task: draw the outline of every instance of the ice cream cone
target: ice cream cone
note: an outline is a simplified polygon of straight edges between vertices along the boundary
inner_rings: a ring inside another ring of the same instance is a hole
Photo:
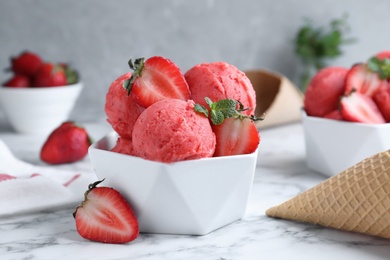
[[[328,179],[314,187],[302,193],[280,205],[267,210],[266,214],[271,217],[280,218],[316,224],[337,229],[362,233],[386,238],[390,238],[390,150],[371,156],[342,172]]]
[[[301,120],[300,110],[303,106],[303,94],[299,90],[289,79],[282,75],[275,72],[257,69],[259,70],[249,70],[244,72],[251,82],[256,93],[256,106],[255,115],[258,117],[265,115],[265,120],[256,122],[257,128],[263,128],[272,127],[284,124],[296,122]]]

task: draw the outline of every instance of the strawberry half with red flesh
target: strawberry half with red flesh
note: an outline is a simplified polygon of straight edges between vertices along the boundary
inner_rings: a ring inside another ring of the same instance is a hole
[[[49,87],[62,86],[67,85],[67,79],[65,71],[62,66],[56,64],[50,63],[44,63],[40,68],[37,73],[34,77],[33,86],[36,87]]]
[[[341,111],[343,118],[348,121],[364,123],[371,124],[378,124],[385,123],[385,120],[382,115],[375,103],[370,97],[361,93],[357,92],[352,92],[350,95],[342,97],[341,102],[340,100]]]
[[[194,111],[205,114],[210,119],[213,131],[216,137],[216,148],[214,154],[215,157],[220,156],[226,156],[253,153],[257,148],[260,142],[260,136],[254,123],[254,121],[263,120],[263,118],[257,118],[252,115],[250,116],[240,113],[250,109],[244,109],[242,103],[236,100],[228,99],[221,100],[217,102],[213,102],[208,98],[206,96],[205,100],[211,110],[209,110],[199,104],[195,104]]]
[[[373,97],[378,89],[383,85],[387,84],[387,80],[381,79],[379,75],[375,72],[370,69],[367,64],[360,63],[362,64],[357,64],[352,67],[349,71],[346,78],[345,89],[345,94],[348,95],[354,90],[358,92],[366,95],[370,97]]]
[[[29,51],[26,51],[22,53],[17,57],[11,58],[11,67],[12,71],[16,74],[22,74],[31,77],[35,75],[43,64],[43,61],[40,56],[34,53]]]
[[[96,187],[103,181],[98,181],[89,185],[88,189],[85,193],[85,198],[81,205],[77,207],[73,215],[75,219],[77,231],[83,238],[94,241],[106,243],[127,243],[137,238],[139,233],[139,227],[138,222],[130,206],[118,191],[109,187]]]
[[[40,156],[41,160],[47,163],[52,164],[59,164],[70,163],[75,162],[81,160],[87,155],[88,149],[92,142],[85,128],[79,126],[74,123],[69,121],[62,124],[51,133],[45,142],[40,152]]]
[[[214,156],[226,156],[242,154],[249,154],[254,152],[257,148],[260,142],[260,136],[254,123],[254,122],[247,118],[240,119],[238,118],[229,118],[225,119],[223,123],[219,125],[213,125],[212,128],[216,136],[216,147],[215,151]]]
[[[26,88],[30,86],[31,86],[31,84],[30,80],[28,76],[22,75],[16,74],[18,75],[15,75],[10,79],[2,84],[2,85],[7,87],[22,88]]]
[[[189,99],[190,95],[190,91],[187,83],[181,71],[177,65],[170,60],[160,56],[155,56],[146,60],[142,58],[137,59],[133,62],[130,58],[129,65],[134,72],[130,79],[124,82],[123,86],[139,105],[146,108],[158,101],[169,98],[180,99],[185,101]]]

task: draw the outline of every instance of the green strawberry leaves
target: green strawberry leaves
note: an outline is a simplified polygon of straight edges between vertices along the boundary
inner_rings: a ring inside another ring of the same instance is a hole
[[[194,109],[195,111],[203,114],[207,117],[209,117],[211,121],[214,125],[218,125],[222,124],[225,119],[233,117],[241,119],[248,118],[253,121],[257,121],[265,119],[262,117],[256,117],[253,115],[248,116],[240,112],[246,111],[252,108],[244,108],[243,104],[240,101],[231,99],[224,99],[217,102],[213,102],[210,98],[206,97],[205,100],[210,109],[210,110],[199,104],[195,104]]]
[[[373,57],[368,60],[367,65],[369,69],[377,73],[381,79],[385,80],[390,78],[390,59],[386,58],[384,59],[380,59],[376,57]]]
[[[131,58],[128,63],[130,69],[134,71],[130,78],[126,80],[122,83],[123,88],[126,89],[129,96],[132,86],[137,77],[139,77],[141,73],[144,66],[145,58],[138,58],[133,61]]]

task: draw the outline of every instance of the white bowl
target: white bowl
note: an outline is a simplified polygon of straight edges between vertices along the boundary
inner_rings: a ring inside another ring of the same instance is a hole
[[[328,176],[333,176],[350,167],[364,159],[374,154],[390,149],[390,123],[382,124],[367,124],[327,119],[308,116],[302,109],[302,117],[304,130],[306,149],[306,155],[308,167],[313,170]]]
[[[52,87],[22,88],[0,87],[0,104],[3,108],[4,114],[14,129],[15,130],[20,133],[35,134],[45,134],[49,133],[57,127],[63,122],[67,120],[83,87],[82,83],[78,83],[72,85]]]
[[[131,205],[139,222],[140,232],[195,235],[203,235],[222,227],[243,217],[245,213],[248,198],[252,185],[257,159],[257,151],[251,154],[183,161],[169,164],[151,161],[140,158],[108,151],[115,145],[117,134],[113,132],[89,147],[89,157],[99,179],[105,178],[104,185],[117,189]]]

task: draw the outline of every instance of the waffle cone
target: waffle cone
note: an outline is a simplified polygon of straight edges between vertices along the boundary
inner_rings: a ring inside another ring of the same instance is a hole
[[[362,233],[386,238],[390,238],[390,150],[373,155],[365,159],[357,164],[302,193],[280,205],[267,210],[266,214],[271,217],[280,218],[316,224],[337,229]]]

